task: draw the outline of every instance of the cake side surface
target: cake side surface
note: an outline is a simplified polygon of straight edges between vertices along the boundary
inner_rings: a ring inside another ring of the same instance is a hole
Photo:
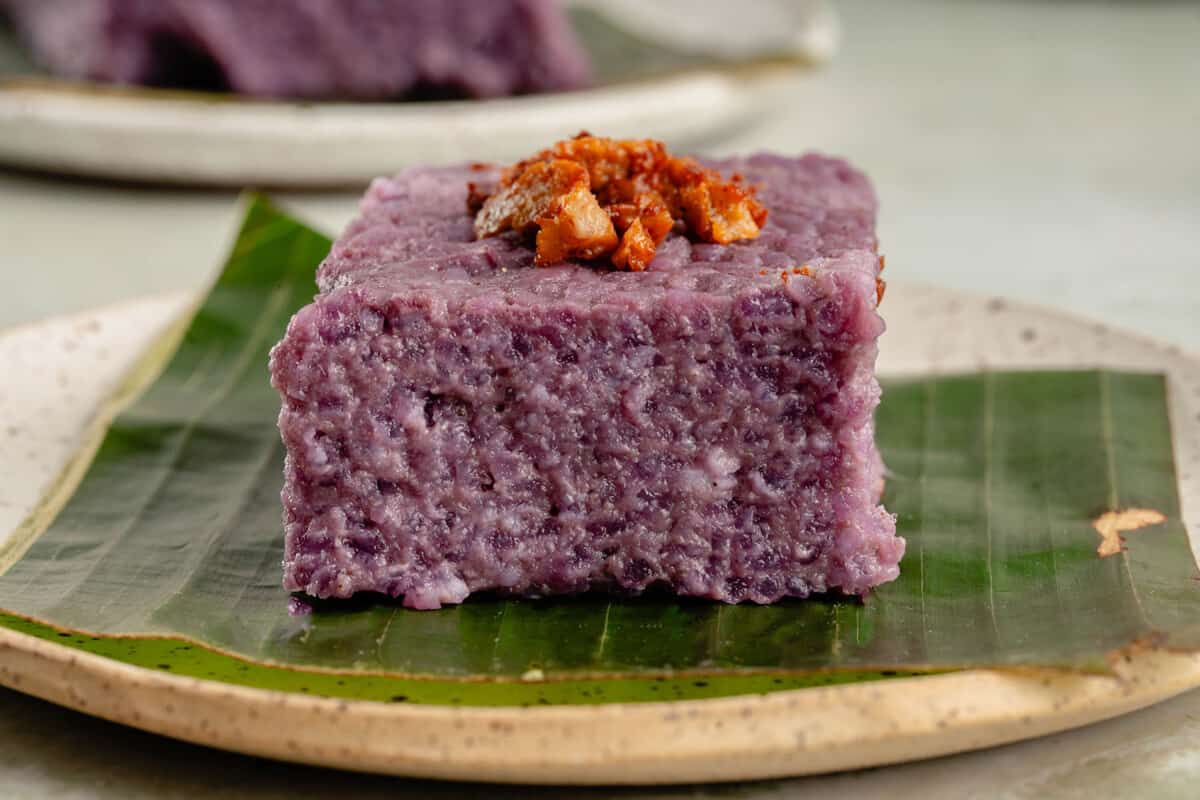
[[[855,595],[896,576],[903,547],[891,516],[878,505],[882,470],[873,439],[876,340],[884,328],[875,308],[874,197],[866,180],[839,160],[758,156],[714,165],[754,182],[772,214],[759,239],[722,246],[698,244],[673,234],[645,273],[620,273],[579,264],[533,269],[530,247],[513,236],[474,241],[465,209],[466,180],[488,178],[467,168],[414,170],[374,184],[354,221],[318,273],[322,294],[298,314],[272,356],[272,379],[284,399],[279,424],[287,449],[285,586],[324,598],[371,590],[404,597],[405,605],[429,609],[482,590],[544,595],[606,587],[634,592],[659,582],[684,595],[763,602],[837,589]]]

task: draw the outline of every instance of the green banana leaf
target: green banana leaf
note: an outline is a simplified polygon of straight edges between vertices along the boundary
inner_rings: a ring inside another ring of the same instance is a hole
[[[274,424],[279,402],[266,377],[266,355],[294,312],[314,294],[313,274],[330,241],[255,198],[221,278],[186,327],[173,354],[164,346],[140,368],[162,373],[112,424],[81,481],[63,480],[0,554],[0,625],[140,666],[249,685],[335,696],[432,703],[501,704],[596,702],[715,696],[971,667],[1037,666],[1104,671],[1111,655],[1137,642],[1191,650],[1200,647],[1200,584],[1180,516],[1163,377],[1102,371],[987,373],[886,382],[877,435],[890,470],[885,501],[909,543],[901,578],[861,600],[833,598],[732,606],[655,594],[627,600],[594,595],[536,601],[479,597],[440,611],[412,612],[383,597],[316,604],[311,614],[290,614],[288,595],[280,588],[282,447]],[[1104,512],[1129,508],[1158,511],[1165,522],[1127,534],[1124,548],[1102,558],[1095,520]],[[45,510],[62,508],[47,527]]]

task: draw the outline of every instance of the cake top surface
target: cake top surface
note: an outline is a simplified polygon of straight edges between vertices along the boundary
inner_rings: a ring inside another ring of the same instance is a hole
[[[526,237],[513,232],[490,238],[476,239],[473,216],[467,209],[468,184],[498,180],[499,168],[474,166],[411,168],[390,179],[376,179],[361,202],[360,215],[348,227],[318,271],[318,285],[324,294],[356,291],[378,302],[408,292],[449,295],[466,303],[477,298],[512,303],[577,302],[586,306],[605,301],[652,302],[673,290],[730,296],[785,281],[803,266],[814,272],[851,270],[873,281],[879,270],[874,228],[876,200],[868,179],[844,161],[813,154],[792,158],[765,153],[741,158],[701,161],[725,175],[740,174],[770,214],[757,238],[722,245],[698,242],[679,232],[669,234],[644,272],[616,271],[607,263],[569,261],[557,266],[534,267],[535,249]]]

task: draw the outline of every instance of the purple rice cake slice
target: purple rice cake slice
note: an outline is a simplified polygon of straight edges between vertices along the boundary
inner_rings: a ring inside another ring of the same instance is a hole
[[[877,311],[880,268],[874,229],[876,202],[868,179],[842,161],[809,154],[797,159],[761,154],[707,165],[743,177],[769,215],[756,237],[727,244],[704,243],[677,224],[643,272],[620,271],[593,259],[539,267],[528,236],[516,231],[477,240],[467,186],[497,181],[498,172],[484,167],[416,168],[372,184],[355,219],[318,270],[319,296],[297,313],[271,357],[272,381],[283,399],[279,425],[286,448],[284,586],[322,599],[375,591],[399,597],[411,608],[432,609],[484,590],[530,596],[608,589],[635,593],[657,583],[681,595],[762,603],[832,591],[858,595],[897,576],[905,542],[895,534],[895,519],[881,506],[882,464],[874,442],[873,413],[881,394],[873,371],[883,322]]]

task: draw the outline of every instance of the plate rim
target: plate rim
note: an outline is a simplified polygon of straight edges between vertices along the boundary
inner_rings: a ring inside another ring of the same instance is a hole
[[[35,77],[0,79],[0,163],[28,170],[156,184],[228,187],[250,185],[310,189],[358,188],[377,176],[415,163],[450,163],[468,152],[515,158],[528,150],[527,139],[550,140],[587,128],[618,136],[651,135],[671,141],[708,139],[763,116],[778,88],[805,74],[812,64],[803,58],[786,57],[741,63],[704,65],[580,90],[469,101],[369,103],[272,100],[98,85]]]
[[[401,704],[321,697],[234,685],[142,668],[0,627],[0,685],[110,721],[197,744],[290,762],[409,777],[551,785],[639,785],[745,780],[815,774],[884,765],[963,752],[1061,732],[1147,707],[1200,685],[1200,655],[1147,651],[1126,654],[1113,677],[1045,669],[977,670],[711,699],[519,708]]]

